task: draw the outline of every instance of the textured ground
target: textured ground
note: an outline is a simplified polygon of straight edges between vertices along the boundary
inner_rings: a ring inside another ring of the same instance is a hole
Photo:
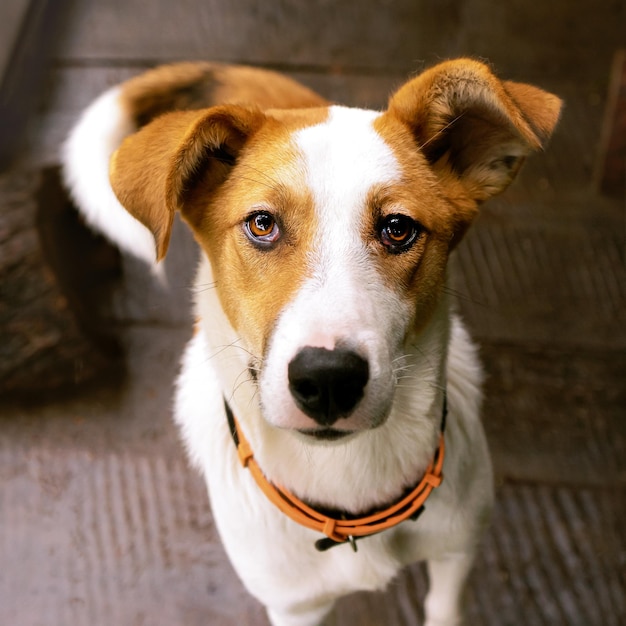
[[[563,121],[548,151],[528,163],[519,182],[485,209],[454,259],[454,286],[460,309],[480,343],[487,373],[484,419],[496,465],[498,488],[494,523],[482,547],[468,593],[470,624],[508,626],[616,626],[626,623],[626,409],[626,238],[624,200],[599,197],[592,180],[611,52],[624,38],[625,3],[558,2],[532,9],[521,1],[499,6],[482,1],[433,3],[368,3],[322,3],[324,11],[307,12],[305,2],[256,3],[251,0],[227,3],[108,1],[77,4],[68,22],[44,106],[33,124],[31,144],[22,167],[35,168],[55,162],[58,145],[78,111],[100,90],[158,60],[198,57],[255,62],[285,69],[328,96],[350,104],[381,106],[390,88],[422,60],[461,53],[489,56],[503,72],[535,80],[566,98]],[[123,383],[101,382],[42,404],[38,399],[1,404],[0,414],[0,623],[15,626],[149,625],[154,626],[267,626],[263,611],[243,590],[219,545],[201,480],[188,470],[170,419],[169,402],[179,354],[189,333],[188,289],[195,251],[183,229],[177,230],[167,268],[171,287],[164,293],[141,266],[126,258],[124,281],[117,287],[111,315],[123,323],[129,363]],[[411,626],[419,623],[426,578],[418,565],[405,572],[385,593],[355,595],[339,603],[331,625]]]

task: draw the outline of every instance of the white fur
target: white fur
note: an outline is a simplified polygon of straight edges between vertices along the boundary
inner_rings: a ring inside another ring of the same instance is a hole
[[[124,138],[136,130],[132,119],[120,102],[121,87],[113,87],[102,94],[85,110],[64,144],[61,156],[65,181],[77,206],[88,224],[124,250],[151,265],[155,264],[156,256],[154,238],[148,229],[123,208],[117,199],[109,183],[109,159]]]

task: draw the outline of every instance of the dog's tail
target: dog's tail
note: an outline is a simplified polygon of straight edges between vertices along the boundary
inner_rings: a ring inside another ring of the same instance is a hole
[[[199,62],[166,65],[144,73],[106,91],[86,109],[70,133],[62,149],[61,158],[65,182],[74,200],[87,223],[125,251],[151,264],[156,260],[155,243],[151,232],[124,209],[117,199],[109,183],[109,159],[126,136],[130,135],[159,115],[173,110],[196,109],[227,103],[252,104],[261,108],[287,108],[319,106],[326,104],[325,100],[302,85],[273,72],[258,69]]]
[[[156,262],[155,242],[149,230],[124,209],[117,199],[109,183],[109,159],[124,138],[138,129],[130,111],[121,103],[122,87],[116,86],[103,93],[86,109],[70,133],[62,149],[62,160],[64,180],[76,205],[88,224],[123,250],[151,264]]]

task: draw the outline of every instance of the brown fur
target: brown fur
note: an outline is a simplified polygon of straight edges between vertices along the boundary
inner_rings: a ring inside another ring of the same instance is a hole
[[[504,190],[515,176],[527,154],[542,147],[558,120],[562,102],[555,96],[529,85],[500,81],[486,65],[470,59],[459,59],[439,64],[405,84],[390,98],[389,111],[412,131],[421,150],[444,183],[443,188],[449,188],[457,195],[455,179],[461,183],[465,195],[471,200],[479,203]]]
[[[235,158],[245,142],[262,124],[264,117],[260,111],[232,105],[194,111],[167,113],[125,140],[112,158],[110,173],[111,183],[122,205],[153,232],[157,248],[157,259],[163,258],[167,250],[175,211],[180,210],[193,228],[199,219],[193,212],[193,203],[186,204],[195,189],[193,184],[201,178],[205,186],[215,189],[225,180]]]
[[[249,67],[206,62],[184,62],[160,66],[125,82],[121,104],[131,112],[137,126],[141,127],[166,112],[200,109],[221,104],[232,104],[251,105],[262,109],[275,108],[297,108],[323,106],[327,101],[307,88],[281,74]]]

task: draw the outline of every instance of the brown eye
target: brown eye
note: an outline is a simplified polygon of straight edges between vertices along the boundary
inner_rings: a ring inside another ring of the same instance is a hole
[[[276,242],[280,236],[280,231],[274,217],[269,212],[261,211],[253,214],[248,217],[245,223],[245,230],[247,235],[253,242],[262,246],[268,246]]]
[[[422,232],[422,228],[417,222],[406,216],[397,214],[388,216],[382,220],[379,230],[380,240],[389,252],[396,254],[403,252],[409,249],[417,239]]]

